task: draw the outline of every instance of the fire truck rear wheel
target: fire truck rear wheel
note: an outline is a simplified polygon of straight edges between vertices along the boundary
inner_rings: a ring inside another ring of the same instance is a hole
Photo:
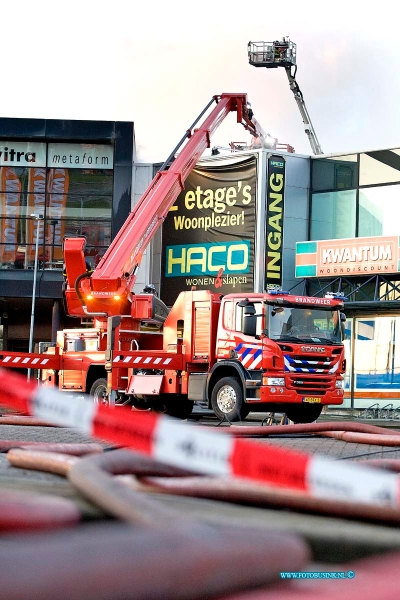
[[[107,405],[108,403],[106,394],[107,386],[107,380],[104,378],[98,378],[92,385],[90,389],[90,394],[93,398],[95,404],[103,404]]]
[[[318,419],[322,411],[322,404],[308,404],[304,403],[302,404],[296,404],[289,406],[285,407],[286,416],[294,423],[304,424],[305,423],[310,423]]]
[[[212,391],[211,398],[211,405],[214,412],[219,419],[226,419],[230,421],[239,421],[245,419],[249,412],[247,406],[244,405],[243,390],[239,379],[235,377],[223,377],[215,385]]]

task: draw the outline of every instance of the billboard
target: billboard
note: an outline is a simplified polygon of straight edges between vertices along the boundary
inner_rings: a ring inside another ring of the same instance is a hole
[[[400,256],[399,248],[400,240],[399,236],[375,236],[345,239],[300,242],[296,243],[296,277],[318,277],[376,275],[400,272],[399,264]]]
[[[242,158],[211,165],[197,165],[188,176],[183,190],[170,210],[163,224],[162,232],[161,296],[166,305],[172,305],[181,291],[195,289],[207,289],[224,294],[233,292],[254,291],[254,244],[256,219],[257,157],[247,156]]]

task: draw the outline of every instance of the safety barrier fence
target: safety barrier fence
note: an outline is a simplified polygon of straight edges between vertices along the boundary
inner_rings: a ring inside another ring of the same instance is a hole
[[[75,399],[55,390],[40,386],[11,372],[0,372],[0,404],[47,422],[62,426],[73,427],[93,437],[135,450],[162,462],[198,473],[213,475],[227,475],[261,483],[266,483],[290,489],[303,491],[316,498],[328,498],[398,508],[400,501],[398,475],[376,469],[353,464],[338,463],[328,458],[280,448],[248,439],[240,439],[228,433],[192,427],[156,413],[135,413],[123,407],[116,409],[94,404],[90,398]]]

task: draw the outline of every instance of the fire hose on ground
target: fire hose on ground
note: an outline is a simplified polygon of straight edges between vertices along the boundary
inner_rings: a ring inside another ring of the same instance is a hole
[[[34,596],[37,600],[51,598],[127,598],[135,588],[135,598],[206,598],[269,583],[278,579],[278,571],[303,569],[310,557],[307,545],[296,537],[245,528],[227,528],[188,520],[168,511],[169,529],[163,517],[158,524],[154,514],[160,507],[146,496],[132,510],[129,503],[136,502],[140,486],[159,485],[157,480],[181,482],[192,472],[201,473],[197,478],[231,477],[237,485],[245,478],[245,484],[264,486],[264,494],[271,487],[289,494],[306,496],[316,502],[329,501],[328,492],[349,506],[359,504],[372,514],[375,508],[387,514],[387,521],[399,522],[399,483],[397,475],[380,469],[340,463],[325,458],[279,448],[251,440],[236,439],[236,431],[244,428],[232,427],[223,434],[195,429],[154,414],[133,414],[122,409],[115,411],[80,400],[75,402],[28,385],[20,389],[0,372],[0,389],[5,390],[6,405],[58,425],[78,428],[85,433],[129,449],[130,461],[134,449],[172,470],[160,473],[145,467],[135,473],[137,466],[129,469],[117,451],[86,458],[67,457],[70,465],[56,466],[88,497],[107,505],[110,513],[129,522],[123,528],[129,539],[121,539],[120,531],[108,531],[103,542],[100,533],[94,529],[81,539],[81,529],[55,534],[37,534],[31,542],[25,535],[23,546],[14,535],[0,540],[0,574],[3,591],[10,600]],[[116,476],[127,470],[139,477],[139,486],[132,490],[127,487],[118,499],[110,503]],[[129,567],[113,547],[128,549]],[[136,563],[135,550],[141,570],[135,571],[136,581],[130,579],[132,564]],[[34,450],[11,450],[10,456],[18,454],[34,454]],[[39,563],[44,565],[45,587],[42,579],[43,571],[34,560],[39,555]],[[163,557],[154,552],[155,548],[163,548]],[[91,565],[85,553],[96,561]],[[329,431],[338,430],[335,422]],[[70,565],[65,558],[75,558]],[[273,548],[266,547],[272,538]],[[148,574],[142,570],[149,564]],[[6,559],[11,556],[12,568]],[[381,440],[389,437],[380,433]],[[185,466],[187,473],[179,472]],[[238,544],[245,538],[246,544]],[[370,430],[367,434],[378,435]]]
[[[353,582],[349,577],[344,581],[308,581],[305,590],[294,581],[277,583],[280,572],[312,571],[307,547],[298,545],[285,534],[259,532],[261,539],[254,539],[252,530],[243,529],[208,526],[179,516],[175,511],[164,511],[145,500],[137,503],[137,491],[125,490],[121,480],[111,480],[110,476],[131,473],[147,479],[151,474],[168,482],[172,478],[184,482],[189,474],[127,451],[120,450],[84,458],[16,449],[8,453],[11,464],[25,468],[30,467],[68,475],[80,491],[87,497],[103,506],[109,513],[130,523],[131,533],[116,526],[103,525],[100,532],[86,526],[79,532],[65,532],[52,537],[38,536],[34,542],[26,535],[22,545],[0,543],[0,557],[7,553],[5,563],[0,559],[0,576],[5,597],[15,600],[22,600],[29,596],[39,600],[50,600],[55,592],[55,573],[59,584],[58,599],[73,600],[77,598],[111,600],[130,597],[133,588],[135,600],[144,600],[152,598],[204,600],[218,593],[219,600],[289,600],[314,599],[329,600],[337,597],[339,584],[342,597],[367,600],[398,597],[399,583],[391,564],[400,560],[399,553],[357,561],[352,564],[333,567],[345,573],[354,572],[358,578]],[[380,577],[384,578],[383,587],[379,584],[379,592],[371,586]],[[36,544],[40,547],[39,558],[46,567],[38,569]],[[13,565],[10,579],[8,566],[10,559]],[[74,558],[72,562],[66,559],[71,551]],[[256,556],[264,558],[257,564]],[[266,588],[252,589],[267,584]],[[269,550],[264,549],[267,539]],[[234,590],[244,590],[233,595]],[[105,569],[107,580],[102,576]]]

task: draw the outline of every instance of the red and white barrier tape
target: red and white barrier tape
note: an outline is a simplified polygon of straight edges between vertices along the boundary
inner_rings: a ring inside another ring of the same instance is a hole
[[[201,473],[215,475],[230,475],[306,492],[314,497],[346,500],[397,507],[400,506],[400,493],[399,476],[360,465],[338,463],[328,458],[280,448],[269,444],[235,438],[229,434],[188,426],[181,422],[155,413],[133,412],[122,407],[117,410],[108,407],[94,404],[90,398],[77,399],[53,389],[39,386],[13,373],[0,371],[0,405],[10,407],[54,424],[78,429],[88,435],[130,448],[153,457],[168,464]]]

